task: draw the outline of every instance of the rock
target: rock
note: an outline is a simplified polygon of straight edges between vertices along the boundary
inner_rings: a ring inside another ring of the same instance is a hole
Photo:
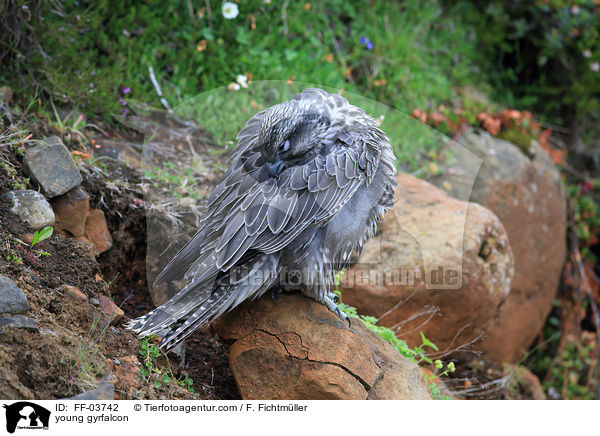
[[[16,286],[16,285],[12,280],[7,277],[0,277],[0,314],[26,314],[30,309],[28,301],[22,290]]]
[[[101,305],[100,304],[100,301],[98,299],[94,298],[90,298],[89,301],[92,305],[97,306]]]
[[[95,156],[108,157],[124,163],[131,168],[139,169],[142,165],[141,154],[137,149],[141,145],[122,141],[116,142],[102,138],[104,139],[97,139],[93,152]]]
[[[528,157],[515,145],[493,137],[485,132],[469,130],[460,139],[460,143],[484,161],[474,184],[461,180],[461,174],[470,173],[470,167],[479,165],[478,160],[463,159],[458,163],[449,165],[441,176],[435,178],[434,183],[439,186],[451,186],[450,195],[461,197],[469,194],[472,186],[471,200],[487,207],[497,215],[506,230],[515,259],[515,271],[510,295],[495,315],[488,327],[482,347],[488,358],[496,361],[517,362],[541,330],[550,311],[558,286],[566,251],[566,197],[558,171],[547,154],[534,142],[529,151],[533,157]]]
[[[518,365],[511,365],[507,364],[505,368],[505,373],[507,374],[506,391],[506,399],[522,399],[545,400],[546,396],[539,379],[526,367]]]
[[[389,344],[365,327],[361,321],[355,319],[351,328],[333,314],[322,304],[298,294],[290,295],[282,294],[274,301],[269,294],[255,301],[244,303],[237,309],[221,317],[214,325],[217,332],[224,340],[233,342],[229,351],[230,365],[240,393],[244,399],[431,399],[430,391],[421,371],[417,365],[402,356]]]
[[[95,209],[90,209],[85,226],[85,235],[95,246],[99,253],[103,253],[111,248],[113,243],[112,237],[108,229],[108,228],[103,210]]]
[[[61,288],[65,294],[67,296],[72,299],[82,303],[87,303],[88,301],[88,297],[77,287],[65,284]]]
[[[22,233],[18,235],[18,238],[22,241],[28,244],[32,244],[34,235],[33,233]]]
[[[115,388],[113,384],[109,383],[101,383],[95,390],[87,391],[69,398],[69,399],[74,400],[103,400],[103,401],[115,399]]]
[[[0,100],[2,100],[7,103],[11,105],[13,97],[13,92],[11,88],[7,86],[3,86],[1,87],[0,88]]]
[[[13,328],[26,329],[32,331],[37,331],[39,330],[34,319],[24,316],[17,315],[10,317],[0,317],[0,333],[6,328]]]
[[[76,237],[83,236],[85,232],[85,225],[89,209],[89,196],[81,187],[77,187],[62,195],[54,198],[51,203],[56,219],[56,230],[67,231],[71,236]]]
[[[396,201],[380,226],[380,235],[366,243],[359,263],[342,277],[343,301],[357,308],[359,314],[376,316],[381,324],[391,328],[412,347],[421,345],[420,331],[443,351],[457,350],[480,338],[509,294],[513,268],[513,257],[504,228],[496,216],[484,207],[454,199],[432,185],[407,174],[399,174]]]
[[[65,193],[82,183],[82,177],[69,151],[62,142],[60,138],[54,136],[44,139],[41,144],[27,150],[25,154],[24,161],[25,167],[33,180],[39,184],[42,190],[47,197],[52,198]]]
[[[113,300],[103,295],[99,299],[99,307],[102,312],[107,316],[111,317],[111,322],[114,322],[121,318],[124,314],[124,311],[115,304]]]
[[[15,214],[32,229],[37,230],[41,229],[47,226],[52,226],[55,221],[55,215],[50,205],[43,195],[33,190],[17,190],[15,191],[10,191],[4,195],[8,200],[12,202],[11,212]]]

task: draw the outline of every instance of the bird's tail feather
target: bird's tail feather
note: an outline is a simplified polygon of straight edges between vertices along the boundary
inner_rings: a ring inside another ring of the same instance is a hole
[[[145,315],[130,321],[125,326],[143,337],[156,334],[162,337],[160,346],[167,350],[171,349],[192,333],[197,327],[213,321],[223,313],[234,308],[244,300],[257,298],[273,286],[278,276],[278,258],[273,255],[263,255],[256,258],[252,263],[252,267],[240,277],[234,278],[228,272],[218,283],[211,279],[201,284],[195,281],[189,284],[184,288],[169,301]]]

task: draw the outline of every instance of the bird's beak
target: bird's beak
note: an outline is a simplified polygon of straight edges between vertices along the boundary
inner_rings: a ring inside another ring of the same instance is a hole
[[[267,163],[267,167],[269,172],[272,177],[276,177],[277,176],[282,172],[285,167],[285,163],[281,160],[275,160],[277,161],[271,163]]]

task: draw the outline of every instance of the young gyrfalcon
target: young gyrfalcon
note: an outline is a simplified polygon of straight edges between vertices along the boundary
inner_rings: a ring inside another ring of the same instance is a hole
[[[392,205],[395,185],[395,159],[387,137],[378,127],[374,119],[342,97],[319,89],[307,89],[290,100],[271,107],[253,116],[239,133],[229,169],[211,195],[199,230],[171,261],[157,278],[155,284],[184,279],[185,286],[166,303],[143,316],[131,321],[127,327],[143,336],[161,332],[163,348],[170,349],[201,325],[209,322],[245,301],[254,299],[269,291],[298,288],[303,294],[324,304],[342,319],[349,319],[335,304],[335,295],[330,291],[336,272],[347,266],[352,252],[373,236],[379,220]]]

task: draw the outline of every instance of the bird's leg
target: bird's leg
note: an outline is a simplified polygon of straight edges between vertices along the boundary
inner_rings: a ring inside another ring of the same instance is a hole
[[[338,303],[340,302],[340,298],[338,294],[331,292],[328,291],[327,293],[327,297],[331,299],[334,303]]]
[[[328,295],[326,295],[323,299],[323,303],[328,307],[330,311],[337,315],[342,321],[347,321],[349,327],[351,326],[351,322],[350,317],[343,312],[335,303],[333,299]]]

